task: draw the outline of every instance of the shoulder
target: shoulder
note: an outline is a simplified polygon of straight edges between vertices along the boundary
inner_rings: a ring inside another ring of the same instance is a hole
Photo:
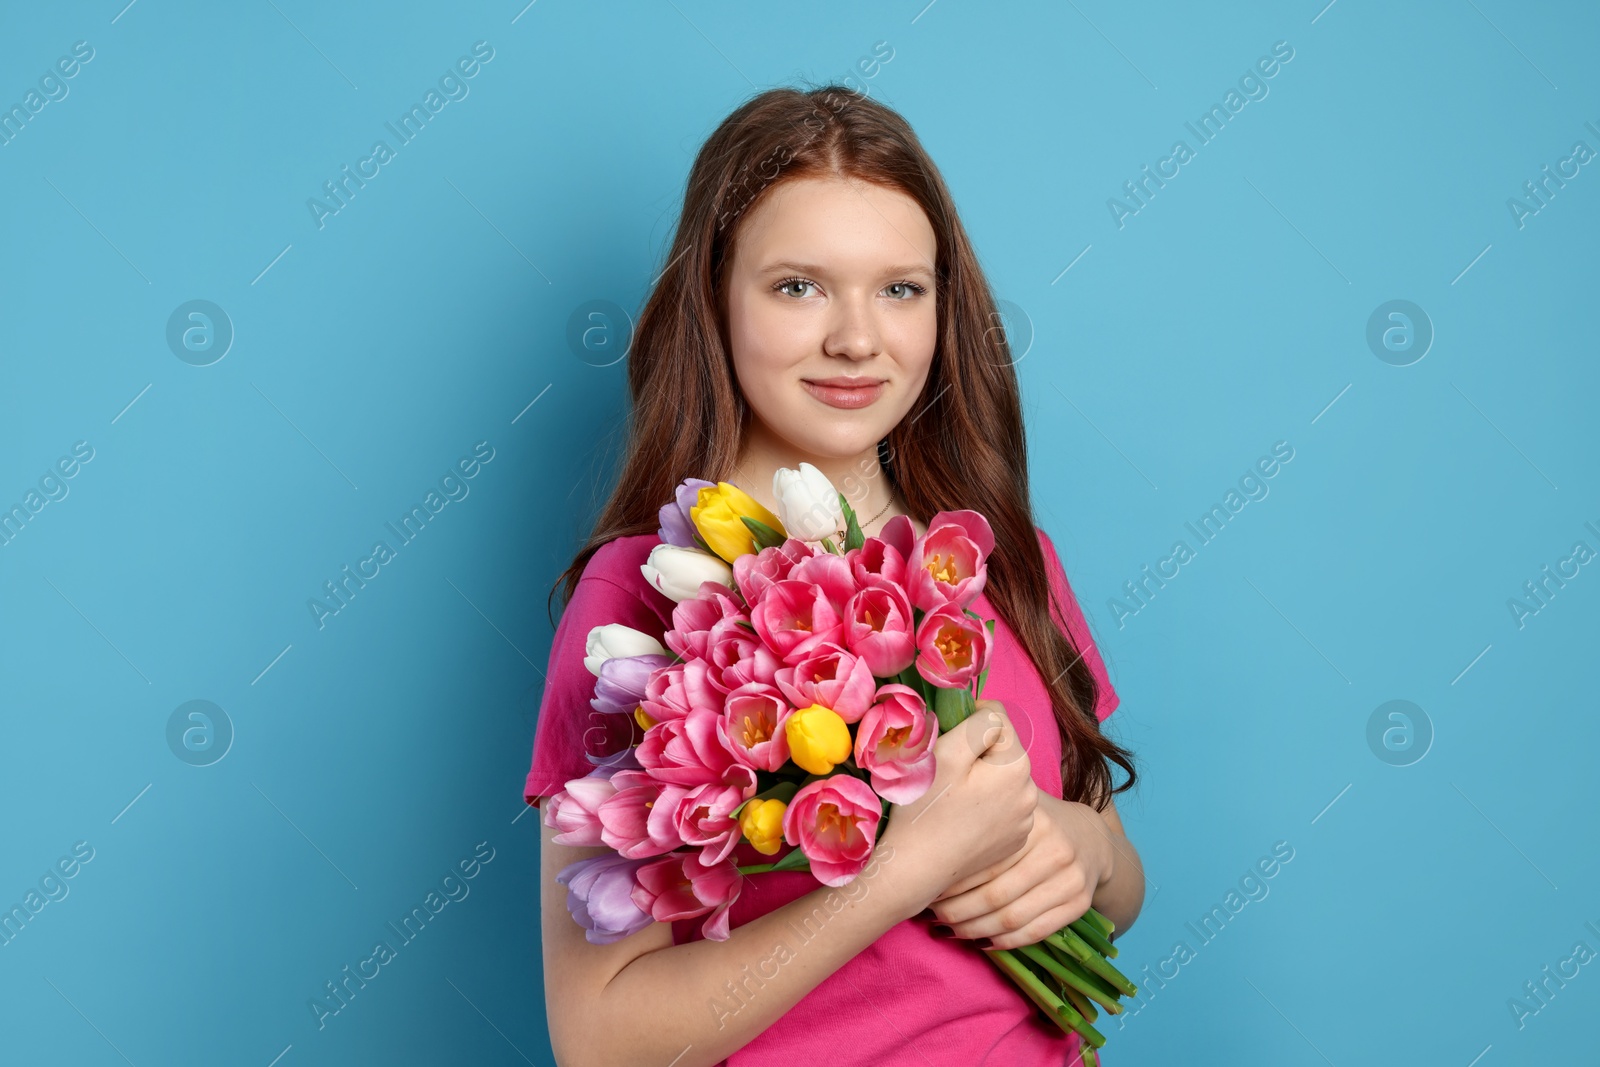
[[[1036,525],[1034,529],[1044,555],[1047,566],[1055,570],[1061,570],[1060,559],[1052,540],[1042,527]]]
[[[603,578],[615,581],[621,580],[632,589],[636,580],[642,582],[641,566],[646,562],[652,549],[661,542],[659,537],[652,532],[615,538],[602,544],[590,558],[582,574],[582,579]]]
[[[579,579],[579,587],[594,591],[604,590],[612,594],[625,593],[643,602],[664,620],[670,618],[674,602],[656,589],[645,579],[641,568],[647,561],[652,549],[661,543],[657,533],[645,533],[615,538],[602,544],[589,559]]]
[[[1076,613],[1076,598],[1066,574],[1065,569],[1053,541],[1042,527],[1035,526],[1035,532],[1039,541],[1045,564],[1046,578],[1052,590],[1061,601],[1069,619]]]

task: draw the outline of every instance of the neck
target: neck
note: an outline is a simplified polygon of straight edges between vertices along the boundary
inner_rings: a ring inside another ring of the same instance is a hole
[[[727,479],[770,510],[776,510],[776,501],[772,491],[774,477],[779,468],[797,468],[801,462],[810,463],[827,476],[855,512],[864,533],[877,533],[887,521],[904,510],[879,462],[876,444],[853,457],[822,456],[807,454],[767,434],[752,420],[734,470]],[[922,524],[914,522],[914,526],[921,532]]]

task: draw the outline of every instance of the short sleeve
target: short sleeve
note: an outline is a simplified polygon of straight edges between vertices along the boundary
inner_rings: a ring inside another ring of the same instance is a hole
[[[595,627],[618,622],[660,639],[670,625],[672,602],[647,585],[637,567],[629,553],[614,550],[611,543],[597,551],[575,589],[555,629],[535,731],[531,765],[525,782],[524,801],[537,807],[539,798],[561,792],[567,781],[587,775],[595,767],[585,755],[603,756],[618,752],[633,742],[634,723],[630,717],[596,712],[591,705],[596,678],[584,665],[589,632]]]
[[[1097,720],[1102,722],[1119,706],[1120,698],[1112,685],[1102,658],[1090,632],[1088,625],[1071,587],[1052,541],[1044,531],[1036,527],[1044,554],[1052,592],[1066,614],[1065,630],[1098,683],[1098,695],[1095,713]],[[1055,616],[1058,626],[1062,624],[1061,617]]]

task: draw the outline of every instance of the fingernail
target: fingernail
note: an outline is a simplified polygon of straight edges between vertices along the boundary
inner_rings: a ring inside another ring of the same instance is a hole
[[[987,937],[981,937],[983,938],[974,939],[973,943],[981,949],[986,949],[992,947],[992,940]]]
[[[928,920],[936,918],[935,913],[931,907],[928,907],[914,917],[920,920]]]
[[[944,924],[935,924],[930,927],[930,931],[933,936],[943,938],[949,938],[954,936],[953,928]]]

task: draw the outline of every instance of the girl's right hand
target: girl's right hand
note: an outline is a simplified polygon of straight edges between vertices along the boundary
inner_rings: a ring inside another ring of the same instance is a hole
[[[889,825],[878,844],[915,899],[927,905],[950,886],[991,867],[1022,849],[1030,837],[1038,793],[1026,752],[1001,702],[982,698],[973,714],[934,742],[936,774],[928,790],[915,803],[890,805]]]

